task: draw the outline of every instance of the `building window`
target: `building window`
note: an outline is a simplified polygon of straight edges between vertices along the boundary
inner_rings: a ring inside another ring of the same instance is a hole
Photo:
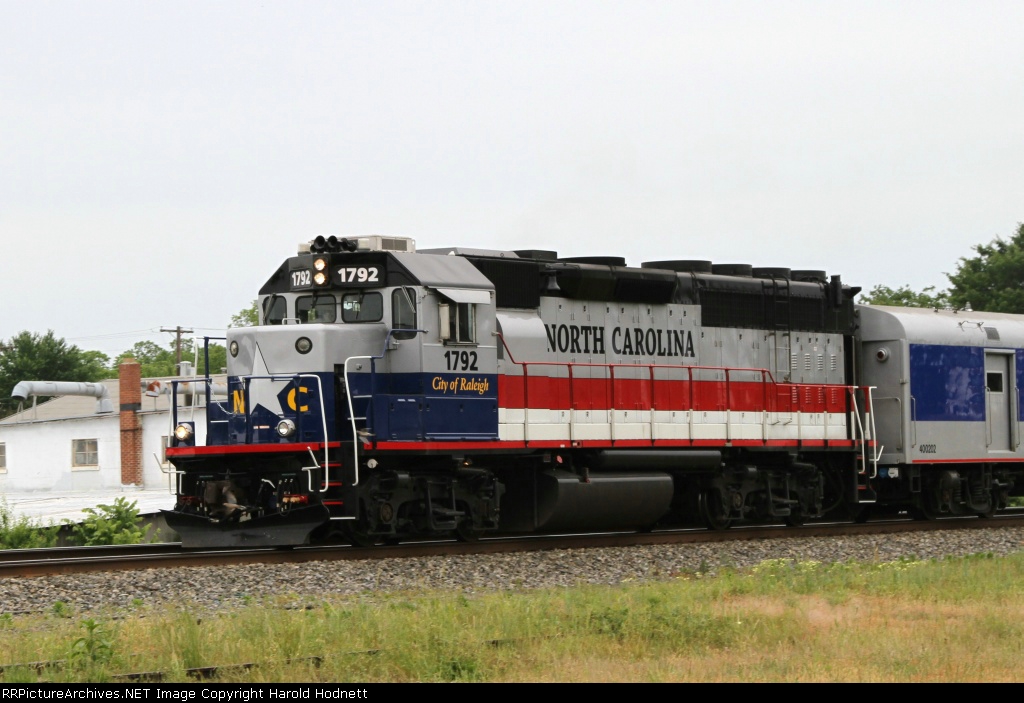
[[[91,468],[98,467],[98,440],[94,439],[77,439],[73,441],[73,468]]]
[[[6,473],[7,469],[6,464],[6,447],[5,443],[0,443],[0,473]]]

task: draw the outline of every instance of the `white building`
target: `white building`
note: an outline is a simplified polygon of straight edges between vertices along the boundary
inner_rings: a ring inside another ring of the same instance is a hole
[[[163,455],[171,432],[170,389],[172,379],[139,379],[139,364],[130,362],[121,365],[119,379],[102,382],[102,389],[88,389],[94,395],[65,395],[37,404],[34,397],[24,403],[26,409],[0,420],[0,497],[17,513],[44,520],[78,519],[83,508],[113,502],[120,494],[136,501],[143,514],[171,508],[174,503],[172,475]],[[180,387],[177,399],[179,420],[194,420],[199,441],[205,440],[205,395],[202,384],[188,384],[185,388],[199,392],[186,395]],[[100,391],[110,403],[102,403],[97,396]],[[223,376],[216,385],[223,389]]]

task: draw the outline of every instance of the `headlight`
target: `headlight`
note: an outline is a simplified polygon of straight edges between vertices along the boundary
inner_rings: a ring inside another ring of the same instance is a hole
[[[313,345],[310,339],[306,337],[300,337],[295,343],[295,349],[301,354],[306,354],[310,352]]]
[[[326,268],[327,264],[326,260],[322,259],[323,258],[319,258],[314,261],[314,267],[316,271],[322,271]]]
[[[239,350],[239,346],[237,341],[232,341],[229,346],[229,352],[232,357],[237,357]]]
[[[322,286],[326,283],[327,279],[326,275],[322,272],[319,272],[314,275],[314,282],[318,285]]]
[[[278,435],[283,438],[291,436],[295,432],[296,426],[292,420],[286,418],[282,420],[277,424],[276,429]]]
[[[174,431],[174,434],[177,440],[182,441],[187,441],[193,435],[193,429],[191,425],[183,423],[177,425]]]

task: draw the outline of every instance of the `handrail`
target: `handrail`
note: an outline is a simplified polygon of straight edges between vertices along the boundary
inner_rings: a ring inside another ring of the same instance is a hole
[[[777,381],[769,368],[660,364],[656,363],[642,364],[541,361],[520,361],[516,359],[502,333],[495,331],[494,335],[500,340],[510,362],[514,365],[523,368],[524,440],[529,443],[529,367],[544,367],[566,368],[569,382],[569,409],[571,414],[575,408],[573,368],[598,368],[607,369],[611,398],[610,412],[611,438],[615,442],[615,413],[616,407],[615,374],[616,368],[647,369],[651,385],[650,411],[655,410],[655,369],[667,369],[685,371],[688,395],[687,410],[690,414],[691,434],[693,421],[695,380],[694,373],[704,371],[723,372],[725,385],[725,408],[719,408],[729,414],[732,404],[734,373],[743,372],[760,375],[764,412],[770,412],[769,403],[778,410],[778,394],[769,395],[769,386],[779,389],[789,388],[796,391],[795,409],[791,408],[790,412],[803,413],[799,408],[805,403],[803,389],[817,389],[826,408],[830,402],[825,387],[843,388],[850,392],[857,390],[860,386],[816,383],[790,383]],[[727,435],[731,428],[731,419],[727,416],[726,425]],[[570,441],[573,422],[570,414]],[[797,434],[802,437],[802,422]],[[652,415],[652,442],[653,438],[653,419]],[[826,421],[826,440],[828,426]]]
[[[870,437],[868,437],[860,415],[855,393],[858,387],[849,387],[850,396],[853,406],[854,417],[861,437],[861,464],[863,468],[862,473],[867,473],[867,449],[868,439],[875,439],[875,414],[873,410],[873,402],[872,391],[874,386],[861,387],[866,394],[865,407],[869,412],[871,420],[870,431]],[[881,454],[873,451],[871,460],[872,468],[872,473],[869,478],[877,478],[877,464]]]
[[[917,447],[917,405],[915,396],[910,395],[911,414],[911,447]]]
[[[354,481],[351,485],[355,486],[359,484],[358,447],[359,439],[356,426],[356,419],[352,399],[353,397],[349,380],[349,374],[348,363],[353,360],[370,360],[371,364],[370,383],[372,392],[375,382],[375,363],[377,359],[382,359],[388,350],[389,343],[396,329],[389,329],[385,337],[380,355],[363,355],[347,357],[343,364],[343,373],[347,402],[352,430],[353,450],[353,461]],[[404,332],[426,333],[428,330],[403,328],[396,331]]]
[[[330,468],[329,461],[329,440],[327,428],[322,379],[318,374],[308,373],[298,374],[276,374],[252,376],[242,376],[243,394],[243,407],[249,408],[249,387],[252,380],[290,381],[298,385],[298,380],[302,378],[311,378],[316,380],[323,435],[324,463],[324,480],[319,492],[323,493],[328,489]],[[296,427],[296,434],[301,434],[303,413],[298,408],[298,402],[296,402],[296,416],[298,420]],[[251,444],[251,424],[246,417],[246,429],[245,444]],[[309,490],[313,492],[312,475],[308,473],[309,481]]]
[[[215,381],[208,375],[204,377],[193,376],[191,377],[183,377],[170,380],[171,386],[171,392],[169,400],[170,411],[169,416],[171,421],[170,428],[170,434],[173,434],[174,427],[178,424],[178,409],[177,400],[178,386],[181,384],[188,384],[203,383],[206,387],[205,391],[207,401],[206,403],[207,413],[212,401],[210,393],[210,388]],[[187,407],[191,410],[189,421],[194,421],[196,407],[194,397],[198,394],[192,393],[193,399],[193,404]]]
[[[211,378],[212,376],[210,368],[209,355],[209,344],[210,340],[222,340],[226,341],[226,337],[214,337],[204,336],[204,366],[207,378]],[[208,382],[206,388],[206,405],[208,408],[211,402],[210,385]]]

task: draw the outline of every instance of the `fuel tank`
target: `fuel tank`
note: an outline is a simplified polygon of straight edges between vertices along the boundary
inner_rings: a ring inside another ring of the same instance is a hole
[[[523,480],[506,482],[506,494],[502,501],[500,529],[509,532],[635,529],[651,526],[668,513],[673,495],[673,479],[669,474],[658,472],[593,472],[585,479],[572,472],[552,469],[539,472]]]

